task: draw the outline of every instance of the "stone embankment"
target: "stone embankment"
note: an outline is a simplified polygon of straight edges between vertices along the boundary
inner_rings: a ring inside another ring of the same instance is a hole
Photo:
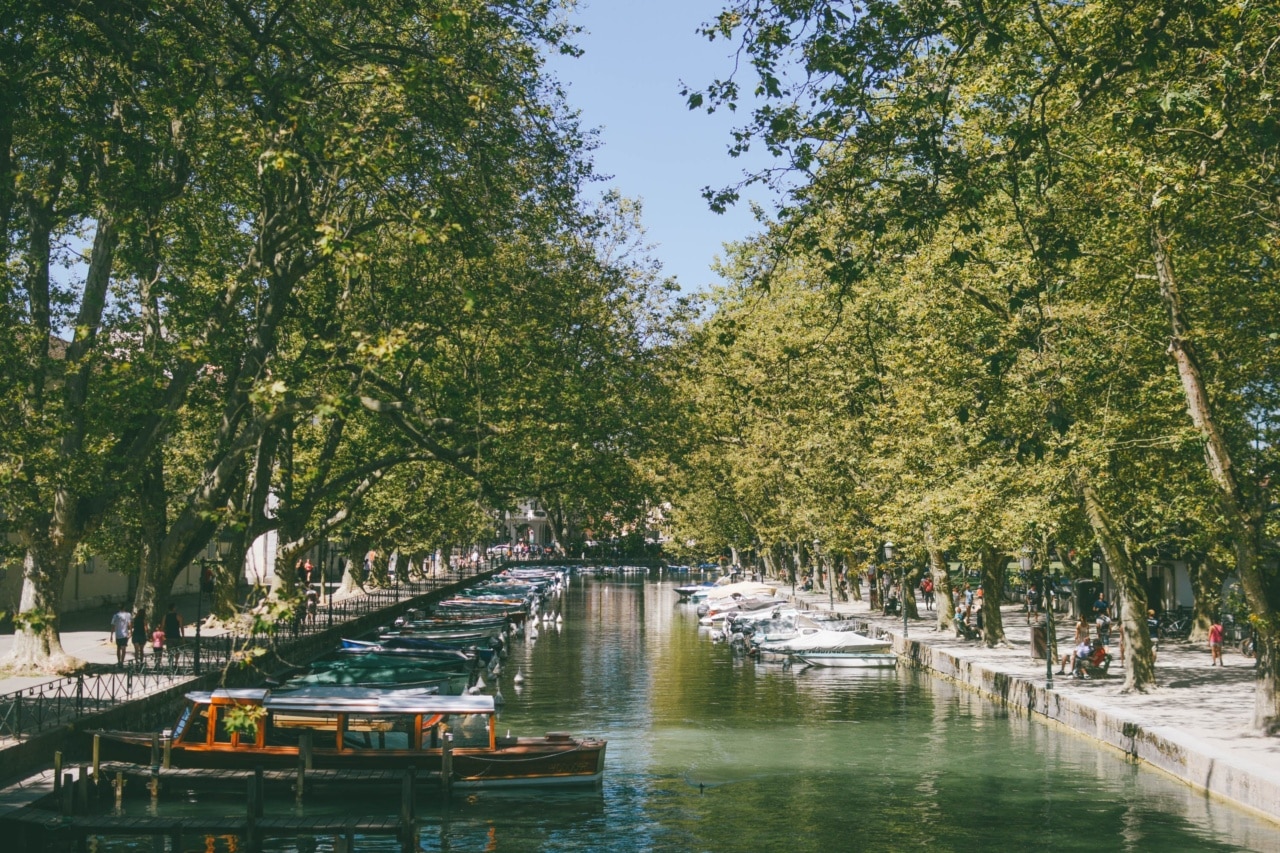
[[[1177,778],[1208,795],[1227,800],[1280,824],[1280,738],[1262,736],[1251,730],[1255,693],[1253,660],[1227,650],[1224,667],[1211,667],[1207,645],[1161,641],[1157,655],[1158,688],[1146,694],[1122,694],[1123,675],[1118,659],[1107,679],[1079,680],[1054,674],[1053,689],[1047,689],[1044,659],[1031,658],[1031,630],[1020,605],[1002,608],[1008,645],[993,649],[934,630],[934,613],[924,612],[919,620],[911,620],[904,638],[902,617],[887,617],[871,611],[866,600],[834,603],[835,611],[868,624],[870,631],[893,636],[895,653],[916,667],[970,688],[1018,713],[1045,718]],[[834,609],[826,593],[796,593],[796,603],[814,610]],[[1072,628],[1064,613],[1056,624],[1059,649],[1071,644]]]

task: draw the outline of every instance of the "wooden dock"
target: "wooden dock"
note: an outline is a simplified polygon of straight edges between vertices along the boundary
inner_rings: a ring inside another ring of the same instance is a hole
[[[193,849],[208,849],[203,838],[235,836],[244,850],[259,850],[266,837],[332,836],[336,851],[355,851],[355,837],[374,835],[398,837],[405,851],[417,849],[414,797],[422,780],[438,789],[439,773],[419,775],[412,771],[307,770],[305,788],[310,793],[317,788],[400,790],[398,815],[343,814],[308,816],[264,816],[263,803],[267,790],[296,791],[299,774],[293,771],[240,770],[152,769],[125,763],[101,763],[96,783],[87,765],[67,772],[56,784],[51,774],[41,773],[5,791],[0,800],[0,833],[7,841],[2,847],[36,853],[88,850],[90,838],[109,836],[147,836],[170,840],[170,851],[185,851],[187,843],[200,839]],[[89,800],[100,802],[114,796],[118,805],[125,789],[157,799],[162,791],[218,790],[246,791],[246,810],[239,815],[191,816],[137,816],[90,812]]]

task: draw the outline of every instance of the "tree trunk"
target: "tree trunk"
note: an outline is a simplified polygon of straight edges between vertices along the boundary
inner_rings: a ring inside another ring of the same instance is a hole
[[[952,595],[952,585],[949,573],[949,567],[942,551],[934,544],[931,533],[926,532],[926,540],[931,570],[935,588],[936,627],[938,631],[949,633],[955,631],[954,601]]]
[[[43,674],[66,673],[81,667],[84,662],[67,654],[61,646],[59,628],[61,596],[67,569],[66,560],[61,563],[40,553],[34,547],[28,547],[24,556],[22,589],[18,614],[14,618],[14,640],[11,648],[2,663],[15,674]],[[101,629],[104,635],[109,632],[109,626],[104,624]]]
[[[1162,225],[1157,219],[1152,222],[1150,238],[1157,279],[1170,324],[1169,353],[1176,365],[1191,419],[1202,439],[1207,470],[1218,491],[1219,502],[1228,530],[1241,584],[1254,619],[1258,658],[1254,726],[1261,732],[1272,733],[1280,729],[1280,656],[1276,647],[1280,636],[1280,597],[1269,587],[1258,558],[1266,508],[1269,504],[1269,480],[1264,478],[1248,496],[1233,464],[1229,449],[1218,424],[1191,341],[1193,334],[1181,305],[1179,289]]]
[[[984,644],[989,648],[1008,644],[1004,631],[1000,606],[1002,599],[1008,560],[1009,556],[986,544],[978,551],[981,565],[983,597],[982,607]]]
[[[1120,591],[1120,629],[1126,654],[1125,679],[1122,692],[1147,692],[1155,687],[1154,653],[1147,624],[1147,604],[1145,588],[1127,551],[1117,536],[1093,485],[1085,479],[1083,474],[1076,472],[1075,483],[1096,538]]]
[[[1189,563],[1189,574],[1194,596],[1193,607],[1192,627],[1189,639],[1193,642],[1202,644],[1207,642],[1209,628],[1222,612],[1222,586],[1227,574],[1227,568],[1225,564],[1206,555],[1202,562]]]

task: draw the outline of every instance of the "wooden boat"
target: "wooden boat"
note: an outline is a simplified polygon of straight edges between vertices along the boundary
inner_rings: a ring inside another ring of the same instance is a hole
[[[448,773],[454,787],[479,787],[597,783],[602,778],[607,741],[554,732],[542,737],[498,736],[494,698],[486,695],[440,696],[411,691],[392,691],[342,687],[314,687],[279,693],[264,689],[224,689],[186,694],[187,703],[168,736],[173,767],[224,769],[296,769],[302,756],[309,752],[312,766],[320,769],[403,770],[413,765],[421,775]],[[103,758],[148,765],[152,762],[152,732],[105,732],[100,733]],[[259,714],[249,734],[228,730],[225,721],[234,712]]]
[[[795,654],[796,658],[812,666],[842,668],[892,668],[897,666],[898,660],[896,655],[884,653],[864,652],[807,652]]]
[[[385,642],[342,638],[339,653],[346,655],[363,655],[368,654],[391,655],[429,659],[470,662],[478,658],[483,665],[490,665],[499,648],[489,644],[478,645],[461,642],[440,642],[425,638],[411,638],[399,637]]]

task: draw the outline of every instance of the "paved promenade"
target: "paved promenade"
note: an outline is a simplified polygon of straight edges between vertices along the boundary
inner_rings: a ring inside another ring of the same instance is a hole
[[[1280,821],[1280,738],[1260,736],[1250,731],[1255,692],[1253,661],[1230,649],[1224,652],[1225,667],[1211,667],[1207,644],[1160,640],[1155,667],[1160,688],[1146,694],[1121,694],[1123,675],[1117,653],[1109,678],[1082,681],[1055,674],[1053,692],[1045,692],[1045,662],[1030,655],[1030,627],[1020,604],[1002,607],[1003,623],[1010,646],[994,649],[935,630],[935,615],[927,610],[909,624],[908,639],[924,648],[913,648],[901,642],[903,619],[873,612],[866,601],[835,602],[835,611],[870,623],[877,631],[895,636],[895,651],[913,657],[936,672],[969,684],[988,694],[1001,693],[1010,704],[1048,715],[1078,732],[1110,744],[1172,773],[1190,784]],[[816,591],[796,594],[796,600],[814,610],[832,610],[827,594]],[[1060,651],[1072,646],[1073,624],[1061,615],[1054,621]]]
[[[110,619],[119,608],[106,606],[67,613],[61,618],[61,639],[64,650],[69,654],[96,667],[113,666],[116,662],[116,646],[110,635]],[[207,595],[201,603],[196,594],[175,597],[171,599],[182,618],[188,643],[195,637],[194,625],[198,602],[203,604],[203,615],[208,616],[209,603]],[[29,677],[10,676],[0,677],[0,694],[5,694],[49,681],[53,676],[43,675]],[[10,650],[15,638],[10,627],[0,634],[0,659]],[[202,637],[216,637],[227,633],[220,626],[202,630]],[[132,662],[134,655],[131,643],[127,652],[127,660]],[[147,653],[149,658],[151,652],[148,640]]]

